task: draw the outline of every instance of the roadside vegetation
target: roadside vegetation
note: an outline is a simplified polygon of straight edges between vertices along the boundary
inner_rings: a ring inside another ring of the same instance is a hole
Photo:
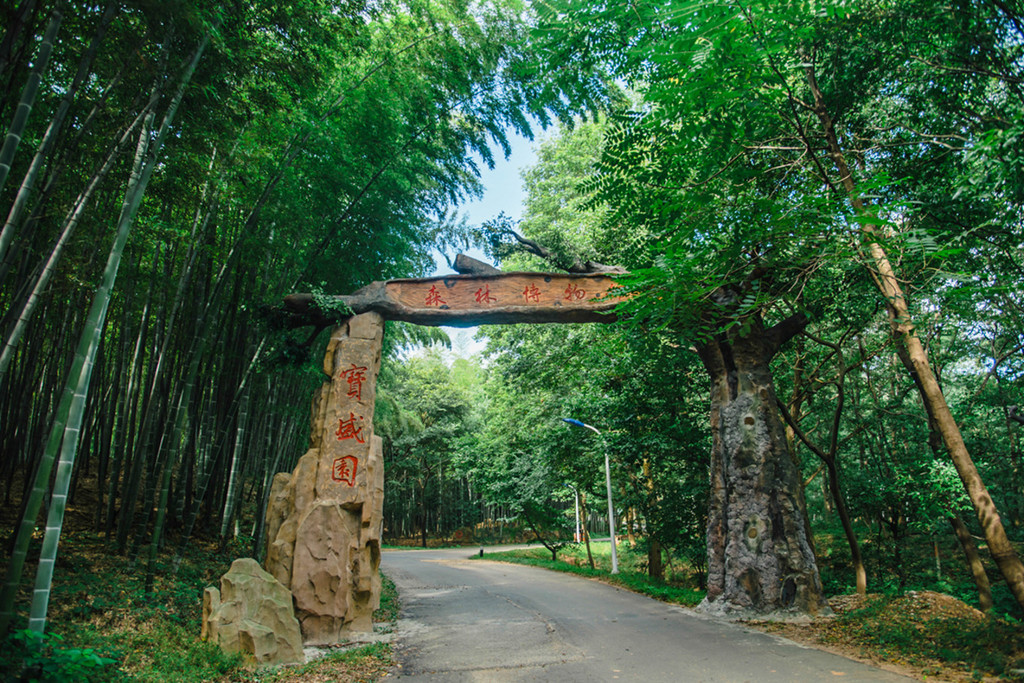
[[[595,579],[664,601],[689,606],[697,605],[704,596],[704,592],[687,584],[683,575],[665,580],[650,577],[640,565],[647,557],[631,551],[619,551],[620,573],[610,574],[610,542],[591,542],[591,549],[594,561],[593,569],[589,564],[586,550],[583,544],[566,545],[559,553],[558,559],[552,561],[549,551],[543,548],[521,549],[486,553],[479,558],[529,565]]]
[[[200,640],[202,591],[205,586],[216,585],[236,558],[244,554],[246,538],[219,550],[216,541],[193,541],[176,575],[171,570],[172,557],[161,555],[152,592],[147,593],[131,563],[109,553],[103,537],[90,531],[78,529],[65,533],[59,580],[54,582],[51,626],[40,643],[20,627],[0,642],[0,681],[34,681],[60,683],[85,683],[111,681],[139,683],[270,683],[326,681],[350,682],[378,680],[392,665],[390,644],[382,643],[353,647],[341,646],[302,666],[256,668],[239,656],[225,655],[216,644]],[[376,631],[389,633],[399,610],[394,584],[385,577],[380,610],[375,613]]]
[[[1024,630],[1019,619],[1008,613],[987,615],[965,601],[933,589],[923,588],[900,593],[893,590],[861,597],[852,592],[830,595],[831,616],[791,621],[745,621],[746,625],[929,681],[1024,680]],[[590,567],[584,544],[573,544],[563,547],[554,561],[545,547],[485,553],[482,559],[522,564],[573,574],[618,586],[662,601],[693,607],[704,598],[704,591],[696,587],[698,577],[682,568],[661,580],[650,577],[646,571],[647,556],[620,542],[618,553],[620,573],[610,574],[610,542],[591,542],[595,568]],[[821,536],[815,542],[827,549],[833,541]],[[1012,609],[1012,599],[1008,594],[1003,602]],[[823,571],[829,571],[828,563],[823,563]],[[969,589],[963,595],[970,600]]]

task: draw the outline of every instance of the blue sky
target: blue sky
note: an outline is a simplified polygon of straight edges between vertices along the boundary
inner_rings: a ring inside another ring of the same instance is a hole
[[[511,156],[506,160],[501,154],[501,150],[495,150],[495,169],[487,169],[483,163],[479,162],[482,169],[481,182],[484,188],[484,193],[481,199],[466,203],[459,208],[460,214],[465,215],[471,224],[478,225],[497,216],[502,212],[514,219],[521,218],[525,196],[520,175],[522,171],[535,163],[536,155],[534,148],[537,142],[518,136],[509,138],[511,146]],[[435,258],[436,267],[435,276],[452,272],[444,259],[436,254]],[[468,254],[476,258],[484,259],[483,253],[472,249]]]
[[[485,192],[482,199],[463,206],[464,211],[469,217],[471,222],[479,222],[492,218],[503,211],[508,215],[515,218],[521,217],[523,200],[525,196],[520,175],[522,170],[532,165],[537,160],[534,148],[535,142],[519,136],[510,137],[512,150],[509,158],[505,159],[497,152],[494,170],[484,168],[481,179]]]
[[[482,198],[459,207],[460,214],[465,215],[471,224],[478,225],[503,213],[516,220],[522,217],[524,194],[520,172],[536,162],[535,142],[519,136],[510,137],[511,154],[507,160],[501,154],[500,150],[495,150],[495,169],[488,169],[481,162],[481,181],[485,191]],[[444,327],[452,341],[452,348],[454,355],[466,357],[481,350],[484,344],[473,339],[479,328],[456,328]],[[436,268],[435,275],[450,274],[451,270],[439,255],[435,255]],[[486,256],[476,250],[469,250],[468,255],[486,261]]]

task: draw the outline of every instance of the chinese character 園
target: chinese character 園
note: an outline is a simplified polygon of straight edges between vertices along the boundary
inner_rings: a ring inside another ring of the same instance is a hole
[[[335,481],[344,482],[350,487],[354,486],[358,461],[355,456],[344,456],[334,460],[332,466],[332,477]]]

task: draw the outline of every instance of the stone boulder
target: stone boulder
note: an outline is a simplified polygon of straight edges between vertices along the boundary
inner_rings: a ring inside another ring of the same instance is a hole
[[[310,446],[291,473],[280,473],[274,477],[266,511],[266,551],[265,569],[292,592],[305,645],[327,645],[342,642],[349,633],[373,631],[372,612],[379,606],[380,590],[379,564],[383,516],[384,467],[382,440],[373,430],[376,379],[380,364],[383,319],[379,314],[369,313],[352,317],[333,331],[324,360],[325,382],[312,400]]]
[[[202,633],[204,638],[216,642],[226,654],[241,653],[250,657],[258,664],[304,663],[303,646],[299,623],[294,614],[291,592],[270,574],[262,569],[255,560],[248,558],[234,560],[229,571],[222,577],[220,591],[213,587],[207,588],[204,597]]]
[[[341,641],[350,599],[350,547],[357,535],[352,533],[353,519],[340,506],[329,501],[321,501],[308,512],[299,527],[296,537],[292,578],[292,590],[305,644],[327,645]]]

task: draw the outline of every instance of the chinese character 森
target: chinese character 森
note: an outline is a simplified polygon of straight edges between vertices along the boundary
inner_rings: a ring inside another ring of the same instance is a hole
[[[447,303],[442,297],[436,286],[437,285],[432,285],[426,296],[425,303],[426,306],[433,306],[446,305]]]

